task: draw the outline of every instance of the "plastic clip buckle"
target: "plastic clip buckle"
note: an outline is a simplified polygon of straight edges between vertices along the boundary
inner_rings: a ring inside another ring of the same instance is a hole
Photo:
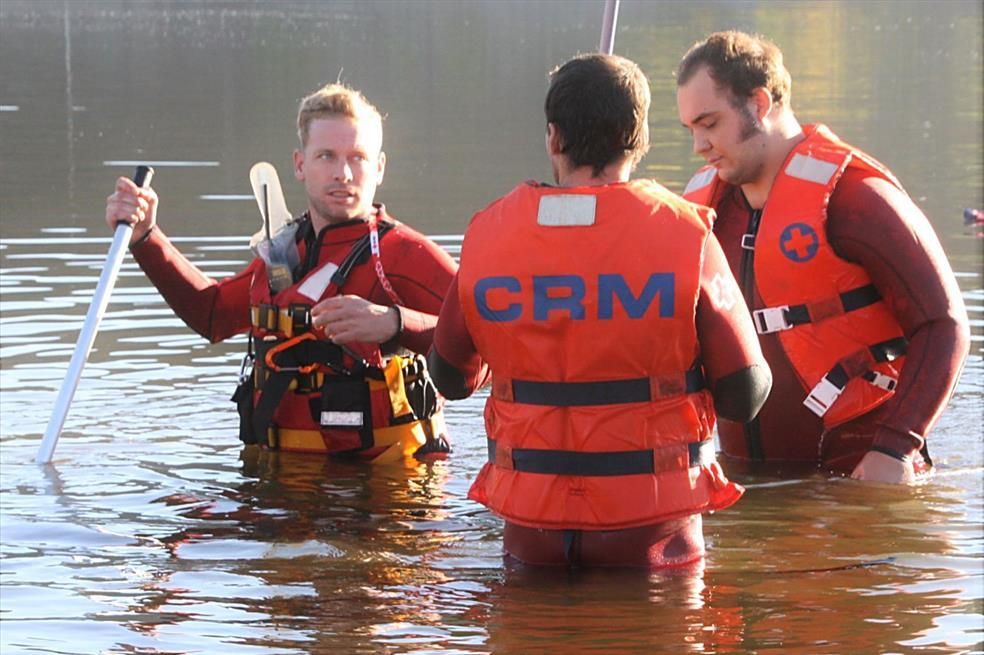
[[[867,381],[873,385],[888,391],[893,391],[897,384],[897,380],[889,376],[876,371],[871,371],[869,375],[864,376]]]
[[[825,376],[811,391],[803,403],[808,409],[818,416],[822,417],[827,412],[843,391],[843,388],[833,383]]]
[[[239,384],[243,384],[251,375],[251,370],[255,359],[252,355],[246,354],[242,361],[238,379]]]
[[[759,334],[767,334],[792,328],[794,326],[788,322],[786,316],[786,312],[789,308],[788,304],[783,306],[767,308],[756,310],[752,312],[756,329]]]
[[[748,250],[754,250],[755,248],[754,244],[756,239],[756,234],[743,234],[741,238],[741,248]]]

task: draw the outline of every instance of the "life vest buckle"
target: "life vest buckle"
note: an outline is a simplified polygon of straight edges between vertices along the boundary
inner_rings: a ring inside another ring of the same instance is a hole
[[[808,409],[818,416],[823,417],[843,391],[844,387],[839,386],[830,380],[826,375],[811,391],[803,403]]]
[[[897,384],[897,380],[889,376],[876,371],[870,371],[862,377],[871,384],[887,391],[893,391]]]
[[[741,240],[741,248],[748,250],[754,250],[755,248],[754,243],[755,245],[756,235],[753,233],[747,233],[742,235]]]
[[[789,322],[787,317],[788,305],[782,305],[784,306],[772,307],[752,311],[753,321],[755,323],[756,331],[760,334],[767,334],[792,328],[793,324]]]

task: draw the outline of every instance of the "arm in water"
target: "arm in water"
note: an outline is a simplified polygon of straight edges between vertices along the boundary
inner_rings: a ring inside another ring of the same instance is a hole
[[[885,482],[908,483],[913,480],[913,458],[949,400],[969,347],[969,324],[958,286],[945,254],[928,220],[908,196],[888,183],[876,178],[863,178],[850,168],[832,196],[827,229],[830,242],[839,256],[863,266],[897,318],[909,342],[907,356],[894,396],[881,408],[872,447],[852,473],[855,479]]]

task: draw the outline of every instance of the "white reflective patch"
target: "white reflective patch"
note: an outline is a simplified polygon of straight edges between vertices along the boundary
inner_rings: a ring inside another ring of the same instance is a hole
[[[785,170],[786,174],[794,177],[819,184],[826,185],[839,167],[835,164],[799,154],[795,154]]]
[[[537,218],[537,224],[545,226],[587,226],[595,224],[596,210],[596,197],[592,195],[580,195],[568,194],[566,195],[550,195],[544,196],[540,199]]]
[[[709,294],[713,305],[717,308],[725,311],[729,311],[736,305],[738,294],[738,290],[737,285],[732,276],[725,277],[720,273],[715,273],[709,285]]]
[[[322,411],[320,417],[320,423],[322,426],[343,427],[363,427],[363,412]]]
[[[338,269],[336,264],[330,262],[325,264],[315,272],[308,276],[298,289],[299,293],[314,301],[320,300],[324,292],[330,284],[331,278]]]
[[[718,172],[716,168],[709,168],[694,175],[688,183],[682,195],[686,195],[692,192],[700,189],[710,184],[714,179]]]

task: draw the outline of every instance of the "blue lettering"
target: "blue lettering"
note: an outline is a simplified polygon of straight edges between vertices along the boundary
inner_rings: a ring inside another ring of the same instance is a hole
[[[486,295],[492,289],[503,289],[509,292],[518,293],[521,288],[517,278],[509,276],[494,276],[480,279],[476,282],[474,290],[474,299],[479,313],[482,318],[495,322],[503,322],[516,320],[520,317],[523,306],[519,303],[511,303],[503,309],[493,309],[488,306]]]
[[[613,319],[614,299],[616,295],[629,317],[634,319],[641,318],[651,305],[655,296],[659,294],[659,317],[670,317],[674,316],[674,289],[675,277],[673,273],[652,273],[647,281],[639,297],[635,297],[621,274],[599,274],[598,291],[598,319]]]
[[[623,308],[629,318],[639,319],[644,317],[658,296],[658,315],[662,318],[674,316],[675,304],[675,273],[651,273],[639,295],[635,296],[622,274],[600,274],[598,278],[597,319],[610,321],[614,315],[616,302]],[[585,279],[577,275],[552,275],[548,276],[533,276],[533,320],[538,321],[548,321],[552,311],[565,312],[570,320],[583,320],[587,317],[584,302],[586,291]],[[492,276],[480,279],[475,283],[473,294],[477,310],[482,319],[494,322],[508,322],[518,320],[523,313],[524,307],[520,297],[515,298],[516,302],[508,302],[508,294],[522,294],[522,284],[518,278],[511,276]],[[489,293],[496,293],[499,303],[506,302],[505,306],[494,308],[489,305]]]
[[[585,293],[585,283],[581,277],[574,275],[562,275],[558,276],[533,276],[534,298],[534,320],[541,321],[547,320],[550,311],[567,311],[572,320],[583,320],[585,316],[585,310],[582,303]],[[550,291],[555,289],[566,289],[569,293],[563,296],[551,296]]]

